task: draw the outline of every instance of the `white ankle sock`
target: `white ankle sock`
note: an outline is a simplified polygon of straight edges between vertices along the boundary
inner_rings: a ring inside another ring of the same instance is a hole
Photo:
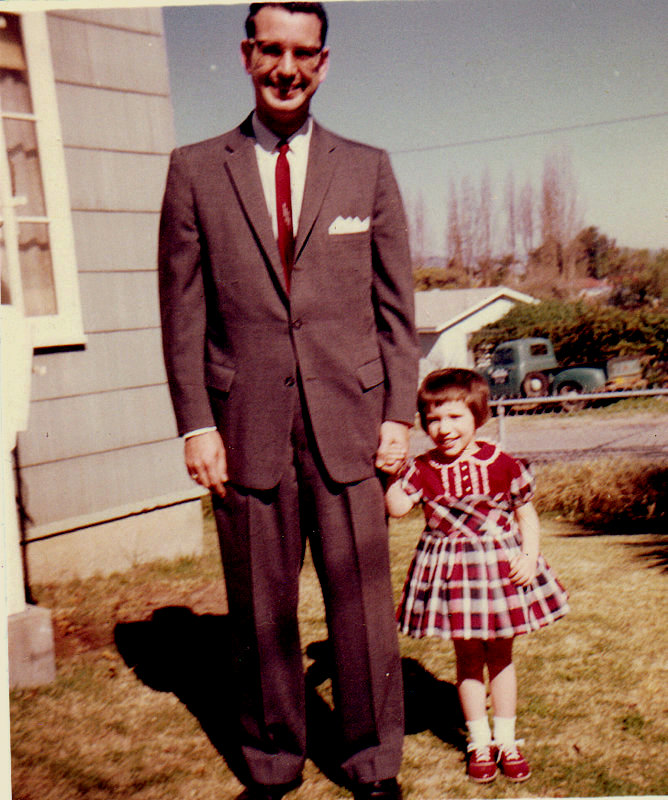
[[[493,720],[494,728],[494,740],[497,745],[502,745],[513,746],[515,743],[515,725],[516,719],[515,717],[509,718],[497,717],[495,716]]]
[[[486,716],[475,720],[467,721],[467,726],[470,737],[471,745],[478,747],[484,747],[491,744],[492,738],[489,722]]]

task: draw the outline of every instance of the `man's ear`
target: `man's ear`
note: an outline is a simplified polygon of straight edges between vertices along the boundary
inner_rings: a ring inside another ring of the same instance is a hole
[[[329,67],[329,54],[330,52],[328,48],[323,48],[320,55],[320,64],[318,69],[319,77],[319,85],[325,80]]]
[[[251,72],[250,71],[250,64],[253,47],[252,41],[246,39],[241,42],[240,49],[240,58],[242,65],[247,73]]]

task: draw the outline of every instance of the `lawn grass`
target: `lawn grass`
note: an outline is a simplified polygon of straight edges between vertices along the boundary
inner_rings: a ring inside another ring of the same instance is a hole
[[[234,690],[225,679],[224,597],[219,560],[211,520],[206,518],[207,554],[199,558],[136,567],[124,574],[61,585],[34,587],[38,602],[52,610],[57,634],[57,679],[49,686],[12,692],[11,715],[13,800],[223,800],[235,797],[242,787],[218,751],[225,751],[224,729],[234,702]],[[563,621],[515,642],[519,685],[518,729],[534,771],[528,783],[514,786],[501,778],[486,788],[467,782],[453,701],[454,661],[450,643],[401,637],[402,655],[416,668],[419,681],[408,684],[407,711],[411,722],[401,774],[406,799],[644,795],[668,795],[668,704],[666,564],[668,539],[660,533],[595,534],[575,524],[543,516],[543,551],[570,592],[572,611]],[[314,706],[319,722],[312,760],[307,761],[304,785],[289,800],[328,800],[351,795],[324,775],[331,730],[327,705]],[[418,512],[391,524],[393,580],[397,598],[423,522]],[[309,559],[302,578],[301,622],[304,645],[326,639],[320,593]],[[140,655],[135,670],[128,668],[114,642],[114,625],[137,634],[134,645]],[[326,679],[318,686],[321,697],[328,696]]]

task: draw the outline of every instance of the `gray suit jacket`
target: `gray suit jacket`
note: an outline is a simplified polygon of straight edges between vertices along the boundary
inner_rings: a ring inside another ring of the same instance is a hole
[[[231,481],[250,488],[267,489],[277,484],[290,456],[289,437],[298,396],[299,374],[319,452],[333,481],[351,483],[373,475],[380,423],[385,419],[413,422],[417,376],[417,351],[413,313],[413,291],[405,219],[398,189],[385,152],[343,139],[314,124],[289,296],[260,180],[249,117],[238,129],[213,139],[176,149],[171,157],[160,223],[159,278],[165,360],[179,433],[217,424],[225,442]],[[336,218],[352,218],[342,233],[332,233]]]

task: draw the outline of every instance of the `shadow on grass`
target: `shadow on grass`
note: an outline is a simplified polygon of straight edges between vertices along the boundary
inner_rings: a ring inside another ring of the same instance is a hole
[[[242,784],[248,785],[249,779],[239,746],[237,693],[233,676],[233,658],[230,646],[231,634],[228,616],[211,614],[197,615],[184,606],[169,606],[155,610],[149,620],[118,623],[114,629],[114,638],[118,651],[126,664],[145,685],[157,691],[173,693],[196,718],[213,745]],[[455,685],[436,678],[412,658],[402,660],[406,714],[406,734],[430,730],[443,741],[464,751],[463,719]],[[337,725],[335,714],[317,689],[332,675],[330,652],[327,641],[309,644],[306,652],[312,663],[306,671],[306,704],[308,739],[308,756],[328,779],[342,786],[346,786],[346,778],[340,767],[340,761],[332,741],[332,732]]]
[[[233,658],[225,645],[231,638],[229,622],[225,615],[205,614],[199,616],[184,606],[167,606],[154,611],[150,619],[140,621],[118,623],[114,629],[114,640],[118,651],[126,664],[145,685],[157,691],[173,693],[197,719],[216,750],[222,755],[230,769],[243,784],[247,785],[249,780],[241,754],[237,732],[238,716],[233,677]]]
[[[668,574],[668,535],[662,535],[656,534],[645,537],[641,535],[637,541],[627,542],[627,547],[635,549],[634,557],[649,561],[648,567],[657,568],[663,573]]]
[[[559,535],[564,538],[587,538],[594,536],[606,535],[633,536],[633,540],[624,542],[625,546],[633,550],[636,559],[648,562],[647,567],[651,569],[657,569],[663,573],[668,574],[668,535],[655,533],[660,524],[665,526],[665,521],[658,523],[654,521],[628,521],[579,532],[571,532]]]
[[[461,707],[456,686],[449,682],[440,680],[422,666],[417,660],[410,658],[402,658],[406,723],[406,734],[413,734],[428,730],[444,742],[464,752],[466,751],[465,721]]]

